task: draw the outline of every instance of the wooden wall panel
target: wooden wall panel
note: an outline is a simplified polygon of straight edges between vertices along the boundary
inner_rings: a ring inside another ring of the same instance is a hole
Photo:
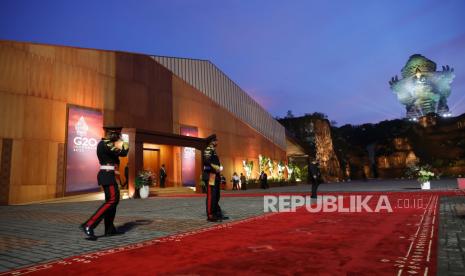
[[[51,143],[47,141],[39,140],[15,140],[12,153],[12,160],[10,188],[10,203],[16,203],[27,202],[51,198],[55,197],[55,182],[50,184],[49,182],[55,179],[56,167],[57,143]]]
[[[99,73],[113,78],[116,76],[115,71],[115,52],[106,51],[104,52],[100,52],[99,61],[98,71]]]
[[[25,98],[24,113],[24,123],[23,138],[30,139],[42,139],[46,140],[50,139],[51,129],[51,125],[53,105],[53,101],[36,97],[29,96]]]
[[[86,49],[75,49],[76,53],[76,64],[81,67],[86,68],[92,71],[98,72],[100,67],[99,64],[100,60],[100,56],[104,53],[101,51],[94,51]]]
[[[50,58],[41,56],[34,54],[28,54],[28,65],[29,69],[27,74],[28,78],[27,94],[33,96],[51,99],[53,91],[53,60]]]
[[[248,125],[244,123],[228,111],[222,108],[200,92],[179,78],[174,76],[173,79],[173,95],[174,129],[179,132],[180,125],[186,125],[197,126],[199,131],[199,137],[207,137],[213,133],[217,134],[219,140],[218,153],[225,169],[224,174],[228,181],[228,185],[234,171],[238,173],[244,172],[242,166],[242,160],[248,159],[254,161],[254,178],[258,178],[258,154],[270,157],[275,161],[286,161],[286,152],[274,144]]]
[[[46,199],[51,199],[47,195],[47,185],[23,185],[21,186],[11,187],[9,204],[19,204],[27,202],[34,202]]]
[[[35,56],[38,56],[49,59],[55,59],[57,47],[47,45],[35,44],[27,44],[26,43],[28,52]]]
[[[25,99],[26,97],[22,95],[12,94],[4,92],[0,92],[0,138],[19,138],[23,136],[24,115],[25,103]]]
[[[115,110],[115,79],[113,78],[107,77],[103,77],[103,80],[101,84],[102,85],[103,97],[103,109],[108,110]]]
[[[65,102],[53,101],[52,103],[52,107],[50,123],[50,129],[49,140],[56,142],[65,142],[66,127],[67,107]]]
[[[25,94],[27,89],[27,73],[29,68],[27,60],[27,54],[25,51],[0,43],[0,92],[6,92],[18,94]]]
[[[70,81],[72,70],[72,66],[64,63],[56,62],[54,65],[54,70],[53,75],[54,73],[53,92],[53,99],[60,101],[67,101],[67,95],[70,93],[72,85],[71,86]]]
[[[165,132],[171,132],[173,127],[172,110],[172,98],[171,73],[166,69],[147,56],[124,53],[116,53],[115,106],[114,121],[106,121],[106,123],[113,124],[118,124],[129,127]]]

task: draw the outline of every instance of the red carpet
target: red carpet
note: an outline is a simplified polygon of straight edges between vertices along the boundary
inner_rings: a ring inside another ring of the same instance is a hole
[[[36,275],[91,275],[102,274],[125,275],[191,275],[234,274],[259,275],[275,274],[328,275],[408,275],[412,274],[435,275],[436,271],[437,231],[438,218],[436,212],[438,205],[438,194],[410,192],[406,193],[387,193],[394,212],[370,213],[309,213],[303,208],[294,213],[279,213],[227,224],[214,224],[211,228],[164,238],[144,243],[67,259],[49,264],[11,272],[11,276],[25,273]],[[368,204],[374,209],[377,202],[378,193]],[[421,197],[423,208],[413,206]]]

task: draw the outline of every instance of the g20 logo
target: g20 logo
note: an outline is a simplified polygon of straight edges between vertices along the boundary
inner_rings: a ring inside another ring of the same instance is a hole
[[[195,155],[195,148],[188,147],[184,147],[183,153],[185,158],[190,157],[196,156]]]
[[[77,136],[77,137],[74,138],[73,141],[76,146],[92,147],[96,147],[98,143],[96,139],[94,138],[90,138]]]

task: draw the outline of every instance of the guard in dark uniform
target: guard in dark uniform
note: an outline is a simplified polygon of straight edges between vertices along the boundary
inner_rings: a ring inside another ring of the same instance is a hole
[[[312,189],[311,198],[317,198],[317,190],[320,183],[321,177],[321,172],[319,167],[319,163],[315,160],[314,160],[309,164],[308,169],[308,175],[311,181],[312,185]]]
[[[203,181],[206,183],[207,195],[206,202],[207,220],[213,222],[220,221],[229,218],[224,216],[221,209],[219,205],[220,193],[221,172],[223,168],[222,167],[218,156],[216,152],[217,140],[216,135],[212,135],[207,138],[209,142],[207,147],[203,153],[203,164],[204,164],[202,176]]]
[[[93,230],[104,218],[105,226],[105,236],[117,235],[122,233],[117,231],[113,223],[120,197],[118,184],[116,178],[115,173],[120,162],[119,157],[127,156],[129,149],[128,143],[121,140],[121,133],[122,127],[107,126],[109,127],[104,127],[105,131],[105,137],[101,139],[101,140],[97,146],[97,154],[100,165],[100,170],[97,176],[98,184],[102,186],[105,194],[105,201],[89,219],[83,224],[80,227],[84,232],[89,240],[97,240]]]

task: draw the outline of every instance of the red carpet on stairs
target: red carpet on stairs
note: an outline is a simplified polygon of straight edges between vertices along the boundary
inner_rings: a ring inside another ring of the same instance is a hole
[[[140,244],[79,256],[48,264],[10,272],[11,276],[26,273],[33,275],[199,275],[227,274],[256,275],[282,274],[313,275],[436,275],[437,229],[438,219],[437,212],[439,195],[435,193],[405,192],[407,193],[382,193],[388,197],[394,212],[370,213],[366,212],[352,213],[311,213],[302,208],[293,213],[275,213],[239,222],[214,224],[211,228],[163,238]],[[377,193],[370,202],[370,206],[374,209],[381,194]],[[414,206],[420,197],[422,206]]]

